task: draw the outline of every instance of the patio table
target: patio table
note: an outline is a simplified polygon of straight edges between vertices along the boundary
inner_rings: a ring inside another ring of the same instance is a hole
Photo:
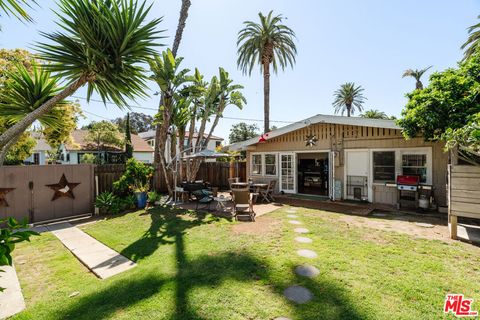
[[[247,188],[249,187],[249,183],[247,182],[233,182],[235,183],[231,183],[232,188]]]
[[[258,195],[261,195],[261,192],[259,192],[263,189],[267,189],[269,184],[265,183],[253,183],[251,186],[253,189],[256,196],[255,198],[255,202],[259,201],[258,200]],[[271,201],[269,199],[264,196],[263,197],[269,204]]]
[[[230,201],[231,201],[231,197],[227,197],[221,196],[220,197],[216,197],[212,198],[217,202],[216,210],[218,211],[222,211],[225,212],[226,210],[226,203]]]

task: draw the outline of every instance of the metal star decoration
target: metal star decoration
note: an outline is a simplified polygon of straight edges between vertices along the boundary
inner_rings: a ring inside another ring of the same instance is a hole
[[[48,187],[55,191],[55,192],[51,200],[52,201],[54,201],[59,198],[64,197],[75,199],[75,197],[72,190],[81,183],[72,183],[68,182],[65,176],[65,174],[63,174],[59,182],[60,183],[45,185]]]
[[[306,147],[311,147],[315,146],[318,140],[316,136],[314,135],[308,135],[306,138],[305,143]]]
[[[0,207],[9,207],[9,205],[6,199],[5,198],[6,194],[15,189],[16,188],[0,188]]]

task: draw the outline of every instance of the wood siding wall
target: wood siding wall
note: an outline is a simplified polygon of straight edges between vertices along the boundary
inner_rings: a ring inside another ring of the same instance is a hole
[[[400,130],[347,125],[325,124],[317,124],[270,139],[265,142],[247,148],[247,175],[250,175],[250,154],[256,152],[309,152],[331,150],[339,152],[339,158],[338,165],[335,169],[335,180],[342,180],[342,188],[344,188],[344,161],[345,157],[344,150],[349,149],[383,149],[432,147],[432,183],[435,188],[435,197],[439,205],[445,206],[447,201],[446,196],[448,154],[444,152],[442,143],[425,142],[422,138],[405,139]],[[392,204],[396,202],[396,189],[377,185],[374,189],[374,202]],[[319,142],[313,147],[305,147],[305,136],[315,134]],[[254,176],[260,178],[269,178]]]
[[[476,166],[471,166],[455,165],[449,167],[449,209],[451,215],[456,216],[475,218],[480,218],[480,167]]]

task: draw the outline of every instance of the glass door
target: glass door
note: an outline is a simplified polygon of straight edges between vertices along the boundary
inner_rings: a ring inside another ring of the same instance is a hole
[[[287,193],[295,193],[295,155],[291,153],[287,154],[280,154],[280,191]]]

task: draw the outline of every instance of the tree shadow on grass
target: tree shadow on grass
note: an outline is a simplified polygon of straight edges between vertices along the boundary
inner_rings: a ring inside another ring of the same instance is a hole
[[[77,319],[104,319],[116,312],[143,300],[149,298],[159,292],[162,286],[166,281],[163,279],[149,275],[138,278],[119,281],[101,290],[89,295],[81,297],[77,302],[73,302],[71,307],[55,314],[55,318],[64,320]]]
[[[185,250],[184,235],[187,229],[215,221],[204,214],[189,212],[190,216],[186,218],[179,215],[187,212],[163,208],[147,212],[151,217],[152,221],[149,228],[142,237],[123,250],[122,254],[134,260],[142,259],[149,256],[162,244],[175,244],[176,273],[173,277],[165,278],[149,275],[138,278],[137,273],[134,278],[118,281],[102,290],[83,297],[56,318],[63,319],[100,319],[108,317],[123,309],[150,298],[158,293],[166,283],[174,282],[175,288],[173,294],[175,307],[169,320],[202,320],[218,318],[218,315],[199,315],[200,308],[189,301],[189,294],[198,287],[215,288],[230,280],[241,283],[253,283],[260,280],[268,286],[273,293],[283,297],[283,290],[287,287],[286,283],[275,280],[266,261],[261,260],[245,251],[237,252],[227,252],[216,255],[203,255],[190,260],[187,256]],[[298,282],[309,288],[315,297],[311,303],[303,305],[293,305],[292,316],[296,319],[360,319],[365,318],[350,300],[344,289],[332,283],[326,279],[314,280],[306,278],[297,278]],[[245,299],[262,299],[262,297],[254,297],[250,296]],[[259,316],[256,314],[251,314],[252,319]],[[163,308],[160,301],[157,308]],[[247,316],[248,309],[241,316]],[[278,314],[273,317],[286,315]]]
[[[151,219],[150,226],[143,236],[121,251],[120,253],[130,259],[136,262],[150,256],[158,249],[160,245],[175,243],[175,239],[179,234],[183,234],[188,229],[220,220],[221,218],[212,216],[205,213],[167,207],[159,207],[147,211],[141,215],[149,215]],[[184,219],[185,216],[189,219]]]

